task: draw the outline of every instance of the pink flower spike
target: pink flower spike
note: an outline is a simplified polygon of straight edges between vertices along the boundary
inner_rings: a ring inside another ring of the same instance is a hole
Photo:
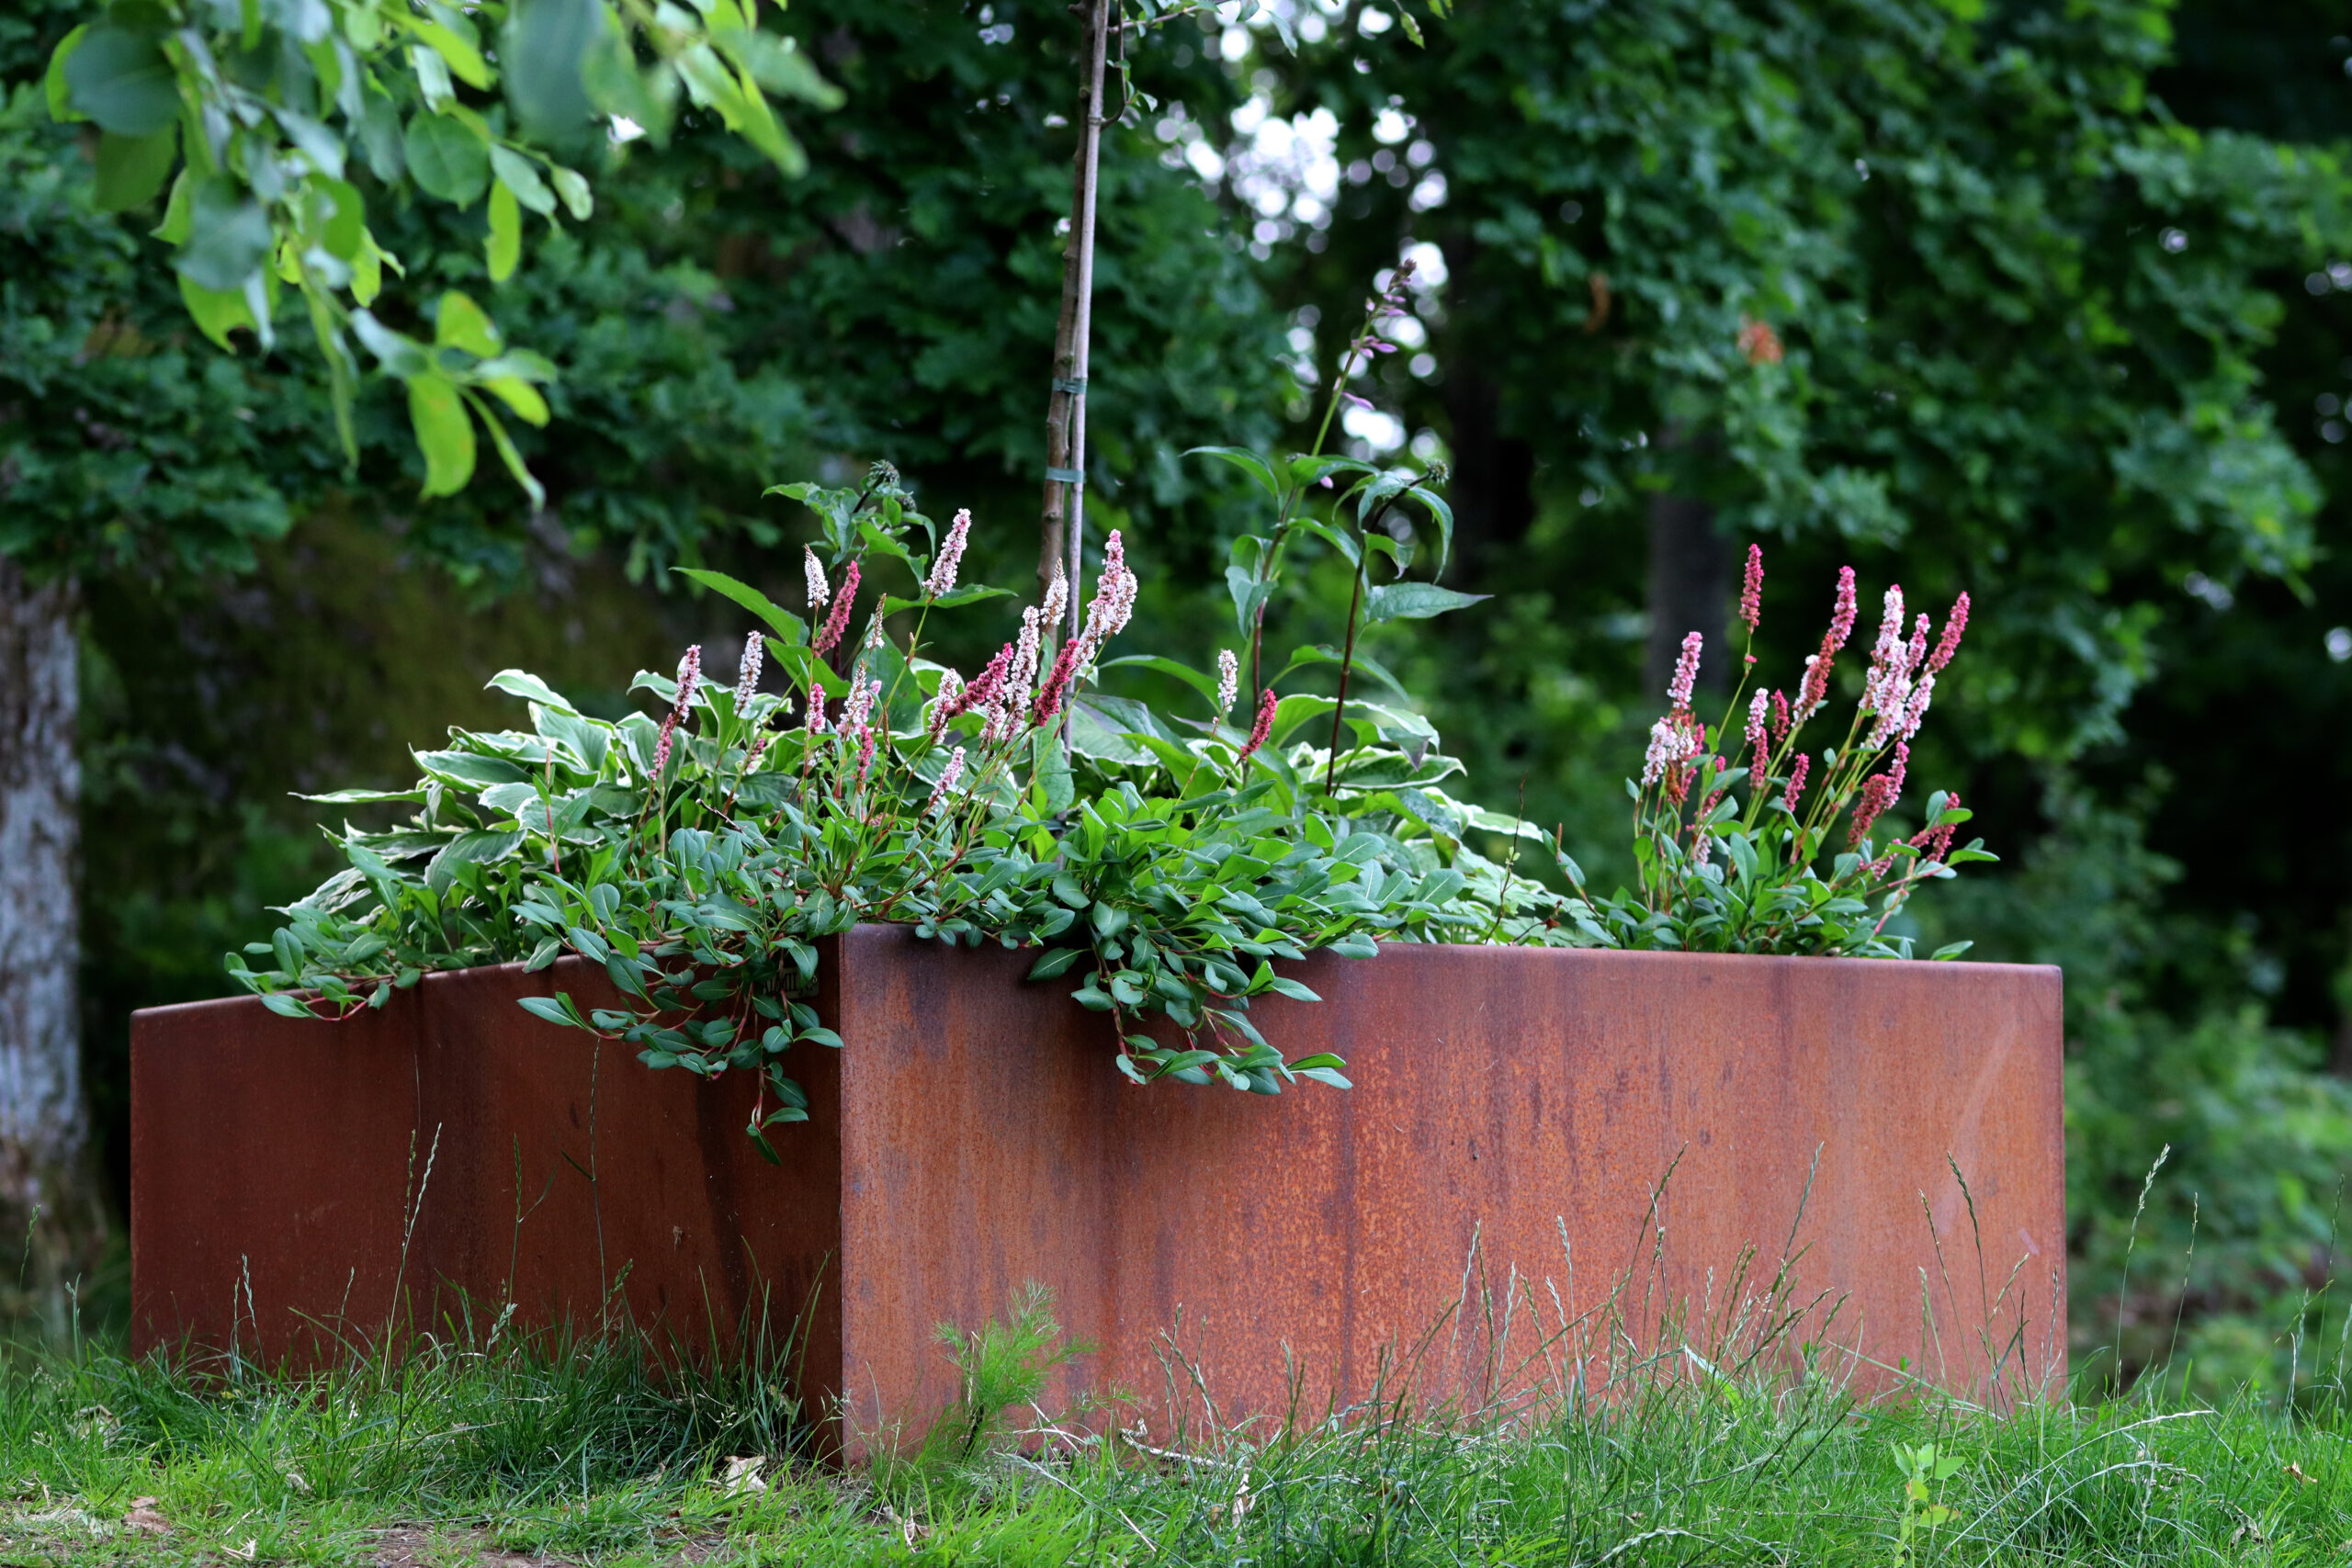
[[[812,648],[812,652],[820,657],[830,653],[840,641],[846,629],[860,578],[860,569],[857,561],[852,560],[848,566],[842,586],[832,601],[831,612]]]
[[[1103,568],[1094,601],[1090,604],[1087,628],[1088,638],[1097,649],[1124,629],[1132,615],[1138,586],[1137,579],[1125,563],[1122,534],[1114,529],[1106,538]]]
[[[1864,781],[1849,830],[1849,847],[1859,844],[1891,802],[1893,793],[1887,773],[1878,773]]]
[[[1133,612],[1138,589],[1138,579],[1125,564],[1123,537],[1115,529],[1106,538],[1103,567],[1093,599],[1089,604],[1083,628],[1076,640],[1079,649],[1071,678],[1082,681],[1091,671],[1095,659],[1103,646],[1125,626]]]
[[[1900,584],[1891,584],[1883,597],[1882,623],[1871,658],[1860,711],[1883,716],[1868,744],[1874,748],[1883,742],[1888,721],[1883,716],[1892,710],[1899,710],[1906,691],[1901,689],[1906,649],[1903,630],[1905,605]]]
[[[1941,637],[1928,665],[1929,671],[1940,671],[1950,661],[1956,652],[1967,624],[1971,602],[1969,593],[1962,592],[1956,600],[1949,615]]]
[[[866,729],[881,690],[880,680],[865,681],[854,671],[849,693],[844,702],[841,728],[845,732],[861,732]]]
[[[739,678],[734,694],[734,709],[739,717],[744,715],[756,693],[763,661],[763,637],[761,632],[754,630],[747,637],[744,651],[739,665]]]
[[[700,682],[701,650],[699,644],[689,647],[681,661],[677,676],[673,714],[679,722],[685,722]]]
[[[1246,760],[1262,747],[1269,738],[1278,705],[1278,697],[1271,687],[1261,692],[1258,713],[1250,737],[1238,754],[1237,761]]]
[[[1669,701],[1674,710],[1679,712],[1689,710],[1703,644],[1703,636],[1693,630],[1684,639],[1668,691]]]
[[[1792,715],[1792,723],[1801,725],[1810,718],[1826,700],[1832,654],[1828,651],[1829,640],[1826,635],[1822,652],[1807,656],[1797,700]]]
[[[986,709],[991,705],[1005,681],[1016,650],[1013,643],[1008,643],[1002,647],[978,676],[961,690],[949,718],[977,708]]]
[[[1791,708],[1784,692],[1776,689],[1772,694],[1771,744],[1776,750],[1785,739],[1791,728]]]
[[[1756,753],[1758,765],[1762,766],[1769,750],[1770,694],[1759,688],[1752,697],[1744,738]]]
[[[808,602],[812,612],[824,608],[830,599],[831,592],[825,573],[812,547],[804,545],[804,568]]]
[[[1930,626],[1929,617],[1923,612],[1917,615],[1913,634],[1907,648],[1905,667],[1906,677],[1921,669],[1927,653]]]
[[[1041,609],[1034,606],[1023,610],[1021,628],[1015,642],[1013,658],[1008,673],[1006,693],[1012,705],[1026,708],[1037,675],[1041,653]]]
[[[1791,773],[1782,791],[1782,803],[1793,813],[1803,794],[1809,771],[1810,753],[1799,752],[1793,761]]]
[[[1747,554],[1739,609],[1740,617],[1753,634],[1760,624],[1760,597],[1764,573],[1759,545],[1751,543]]]
[[[1056,660],[1037,695],[1032,720],[1040,725],[1049,722],[1059,712],[1073,676],[1085,649],[1085,641],[1082,637],[1067,640],[1058,651]]]
[[[674,712],[665,717],[662,725],[651,770],[651,780],[657,783],[662,778],[672,751],[677,717]]]
[[[926,814],[939,814],[950,803],[951,795],[962,773],[966,758],[966,749],[958,745],[953,751],[939,778],[925,807]]]
[[[927,598],[937,599],[951,592],[955,588],[960,561],[966,550],[971,521],[969,511],[958,510],[923,587]]]
[[[1046,592],[1041,611],[1041,624],[1050,627],[1058,626],[1062,623],[1069,598],[1069,581],[1061,567],[1057,562],[1053,581]]]
[[[1918,679],[1911,693],[1898,728],[1899,737],[1906,741],[1917,733],[1929,706],[1937,677],[1936,671],[1930,666]]]
[[[1830,655],[1842,649],[1850,637],[1858,614],[1856,581],[1853,568],[1841,567],[1838,577],[1831,626],[1825,640],[1825,649]]]
[[[1886,590],[1883,599],[1882,623],[1872,654],[1873,668],[1884,669],[1893,667],[1904,645],[1903,623],[1905,608],[1904,594],[1899,583],[1894,583]]]
[[[951,669],[944,671],[930,708],[925,726],[928,736],[934,741],[943,738],[948,722],[960,711],[960,699],[964,685],[961,676]]]
[[[1654,784],[1685,756],[1687,742],[1685,730],[1678,716],[1668,716],[1656,720],[1651,731],[1641,782],[1645,787]]]
[[[1856,807],[1849,841],[1849,847],[1860,842],[1870,831],[1877,819],[1899,796],[1907,768],[1907,747],[1899,743],[1895,746],[1893,762],[1885,772],[1873,775],[1865,781]]]

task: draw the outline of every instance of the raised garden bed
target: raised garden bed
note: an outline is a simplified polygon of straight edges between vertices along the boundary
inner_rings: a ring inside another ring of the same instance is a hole
[[[1352,1090],[1302,1085],[1274,1099],[1167,1083],[1139,1089],[1110,1071],[1107,1025],[1057,985],[1023,983],[1032,953],[945,949],[896,927],[865,927],[826,945],[819,1010],[847,1047],[792,1052],[812,1121],[775,1131],[779,1169],[741,1135],[755,1086],[747,1073],[707,1085],[525,1013],[516,998],[568,989],[583,1007],[605,1001],[603,975],[574,958],[537,975],[509,966],[436,975],[339,1028],[272,1015],[254,998],[147,1010],[133,1022],[132,1240],[136,1345],[185,1343],[304,1361],[450,1310],[462,1292],[482,1328],[508,1300],[522,1322],[594,1325],[610,1310],[692,1347],[732,1346],[739,1324],[778,1336],[808,1302],[801,1383],[821,1404],[839,1393],[848,1440],[936,1414],[955,1391],[933,1326],[983,1324],[1027,1280],[1051,1286],[1069,1332],[1098,1348],[1066,1370],[1059,1391],[1125,1385],[1156,1431],[1203,1397],[1170,1393],[1170,1345],[1202,1372],[1216,1420],[1277,1413],[1355,1397],[1442,1321],[1415,1366],[1423,1397],[1479,1396],[1524,1371],[1496,1338],[1596,1307],[1615,1289],[1643,1333],[1676,1301],[1716,1320],[1796,1253],[1794,1301],[1833,1292],[1843,1306],[1807,1335],[1871,1362],[1955,1386],[2041,1384],[2065,1368],[2060,974],[2048,967],[1402,944],[1366,963],[1318,956],[1296,970],[1323,1002],[1261,1001],[1263,1027],[1291,1048],[1344,1055]],[[1443,1320],[1469,1279],[1474,1309]]]

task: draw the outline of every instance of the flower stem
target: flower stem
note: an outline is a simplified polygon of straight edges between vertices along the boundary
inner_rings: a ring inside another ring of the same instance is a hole
[[[1326,795],[1333,795],[1337,763],[1351,674],[1352,660],[1358,633],[1359,615],[1363,603],[1367,564],[1360,554],[1353,580],[1353,592],[1348,619],[1346,643],[1340,672],[1337,703],[1335,706],[1329,754],[1327,763]]]

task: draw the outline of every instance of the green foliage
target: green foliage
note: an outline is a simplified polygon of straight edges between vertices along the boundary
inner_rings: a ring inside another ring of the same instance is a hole
[[[945,1321],[935,1326],[934,1337],[957,1367],[957,1393],[954,1402],[924,1435],[917,1461],[919,1470],[968,1462],[1002,1440],[1005,1411],[1019,1405],[1039,1406],[1052,1373],[1077,1359],[1093,1353],[1091,1345],[1067,1342],[1055,1315],[1052,1290],[1032,1281],[1013,1293],[1005,1316],[969,1332]]]
[[[513,500],[469,494],[410,513],[402,502],[427,476],[401,398],[363,384],[355,418],[362,461],[356,476],[340,471],[327,378],[312,355],[214,353],[192,326],[141,217],[98,212],[85,130],[49,120],[37,81],[17,84],[0,121],[0,487],[8,498],[0,547],[39,572],[205,572],[249,568],[254,548],[321,509],[386,524],[468,583],[510,587],[533,550]],[[378,235],[407,258],[417,294],[435,299],[456,290],[561,358],[569,382],[547,390],[550,424],[507,423],[506,433],[554,490],[548,497],[583,552],[600,541],[638,554],[640,571],[756,523],[760,473],[798,449],[808,423],[797,381],[787,369],[733,363],[707,271],[656,258],[617,221],[549,236],[535,266],[485,295],[478,241],[424,202],[375,215]],[[62,29],[62,7],[39,4],[0,21],[0,77],[15,77],[38,45]],[[452,387],[509,412],[508,393],[536,416],[531,382],[489,387],[469,350],[451,349]],[[481,322],[409,321],[389,301],[378,312],[424,341],[481,338]],[[668,199],[647,167],[627,187],[636,201]]]
[[[859,1474],[775,1462],[794,1440],[767,1388],[749,1374],[651,1373],[641,1343],[514,1347],[458,1330],[395,1368],[302,1379],[130,1362],[108,1351],[0,1367],[0,1466],[18,1481],[0,1507],[0,1549],[33,1561],[167,1565],[197,1554],[303,1564],[407,1550],[424,1557],[558,1551],[588,1564],[711,1557],[876,1565],[929,1559],[1002,1564],[1401,1564],[1745,1561],[1884,1564],[1910,1539],[1911,1561],[1973,1565],[2333,1561],[2352,1495],[2339,1418],[2283,1421],[2255,1407],[2147,1401],[2097,1410],[2037,1403],[2005,1419],[1927,1396],[1860,1406],[1820,1388],[1675,1378],[1671,1357],[1616,1396],[1531,1412],[1484,1411],[1413,1420],[1391,1406],[1286,1431],[1204,1431],[1180,1447],[1148,1437],[1148,1452],[1067,1426],[1036,1454],[1003,1453],[977,1464]],[[1928,1449],[1928,1508],[1950,1509],[1928,1550],[1910,1484]],[[160,1538],[123,1523],[141,1499],[141,1521],[168,1526]]]
[[[96,178],[67,138],[50,125],[38,82],[15,81],[0,104],[0,551],[41,570],[144,564],[196,570],[249,562],[254,544],[282,536],[292,523],[283,487],[322,430],[308,400],[268,388],[252,370],[171,332],[179,310],[165,281],[142,264],[135,232],[95,209]],[[18,51],[30,17],[0,18],[0,64]]]
[[[735,566],[731,540],[775,541],[763,477],[788,468],[853,475],[866,455],[890,450],[990,513],[1035,505],[1042,380],[1060,269],[1074,26],[1059,9],[999,8],[1017,38],[937,26],[923,6],[807,0],[782,19],[799,53],[822,53],[851,103],[796,181],[704,112],[684,106],[673,133],[577,161],[595,189],[589,218],[530,219],[530,264],[492,282],[481,210],[390,195],[356,159],[370,232],[409,269],[368,310],[383,327],[438,355],[470,433],[459,436],[443,388],[425,413],[440,420],[445,477],[470,437],[479,462],[502,449],[466,392],[487,409],[547,498],[542,510],[492,484],[413,503],[431,478],[400,382],[363,378],[353,389],[358,469],[340,466],[326,362],[291,339],[232,356],[209,354],[153,238],[163,202],[115,215],[96,208],[93,125],[60,125],[47,115],[41,67],[82,12],[74,0],[33,0],[0,20],[0,71],[16,109],[0,126],[9,178],[0,209],[0,482],[10,501],[0,547],[47,570],[237,566],[261,540],[322,506],[379,522],[471,587],[511,588],[534,548],[526,533],[562,532],[580,554],[606,547],[657,581],[671,563]],[[1281,389],[1279,320],[1190,177],[1156,161],[1148,130],[1110,127],[1097,342],[1094,516],[1173,563],[1207,530],[1199,504],[1212,491],[1175,454],[1221,430],[1270,438]],[[435,303],[454,289],[480,307],[505,343],[542,354],[559,378],[521,384],[548,405],[543,427],[472,378],[478,356],[445,343]],[[1134,63],[1137,87],[1208,105],[1234,94],[1221,71],[1147,50]],[[986,552],[1000,574],[1024,549],[994,544]],[[1204,337],[1182,324],[1212,317],[1221,331]]]
[[[1430,378],[1386,359],[1362,389],[1450,436],[1458,459],[1484,466],[1495,502],[1462,502],[1474,585],[1576,595],[1596,556],[1556,554],[1534,570],[1513,551],[1541,513],[1595,511],[1594,529],[1623,527],[1659,490],[1715,502],[1727,532],[1902,553],[1915,586],[1949,594],[1985,562],[2000,562],[2003,592],[1981,620],[1970,741],[1976,753],[2064,758],[2115,734],[2122,707],[2151,671],[2149,638],[2165,599],[2190,570],[2222,582],[2308,567],[2317,490],[2262,394],[2256,357],[2279,329],[2280,288],[2352,244],[2352,186],[2336,154],[2183,128],[2148,102],[2143,83],[2163,54],[2168,6],[2143,0],[2051,16],[2045,7],[1885,0],[1833,7],[1680,0],[1635,9],[1583,4],[1472,7],[1429,32],[1426,54],[1360,51],[1352,5],[1295,62],[1270,51],[1282,111],[1332,110],[1343,164],[1425,141],[1444,197],[1408,206],[1420,175],[1343,185],[1326,251],[1296,261],[1326,321],[1402,240],[1434,245],[1448,275],[1429,299]],[[1493,444],[1518,442],[1547,459],[1512,497]],[[1372,134],[1381,115],[1403,117],[1393,145]],[[1772,327],[1773,351],[1743,329]]]
[[[356,338],[407,391],[412,426],[426,462],[425,496],[455,493],[472,475],[476,421],[537,504],[543,499],[483,391],[531,423],[545,423],[548,410],[533,385],[553,374],[542,355],[504,347],[478,310],[427,344],[386,324],[373,312],[387,273],[407,270],[370,223],[369,191],[381,211],[410,192],[463,209],[487,196],[484,253],[492,283],[515,272],[526,209],[550,224],[588,219],[594,206],[587,177],[557,157],[595,149],[613,116],[665,138],[682,95],[789,175],[806,168],[805,154],[776,117],[769,94],[831,108],[841,99],[787,39],[760,29],[756,0],[690,10],[628,0],[519,0],[477,11],[351,0],[267,6],[165,0],[114,6],[65,36],[50,58],[43,96],[50,117],[99,128],[96,205],[108,211],[142,206],[172,180],[162,225],[189,316],[220,345],[239,327],[270,347],[279,288],[297,290],[328,374],[331,404],[346,462],[357,465]],[[495,47],[479,30],[484,22],[503,27]]]
[[[1945,1486],[1964,1468],[1964,1460],[1949,1452],[1939,1454],[1934,1443],[1908,1446],[1898,1442],[1894,1446],[1897,1466],[1903,1476],[1902,1497],[1898,1515],[1894,1561],[1899,1568],[1928,1560],[1937,1529],[1957,1518],[1957,1510],[1939,1499]]]

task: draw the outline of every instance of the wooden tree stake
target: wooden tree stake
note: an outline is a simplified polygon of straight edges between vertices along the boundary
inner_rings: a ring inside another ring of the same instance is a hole
[[[1083,479],[1097,193],[1111,0],[1082,0],[1088,15],[1082,58],[1084,79],[1080,136],[1075,158],[1070,243],[1066,254],[1064,293],[1057,333],[1053,389],[1049,403],[1047,459],[1038,574],[1041,594],[1049,588],[1058,563],[1069,582],[1064,632],[1074,637],[1079,629],[1083,536]]]

